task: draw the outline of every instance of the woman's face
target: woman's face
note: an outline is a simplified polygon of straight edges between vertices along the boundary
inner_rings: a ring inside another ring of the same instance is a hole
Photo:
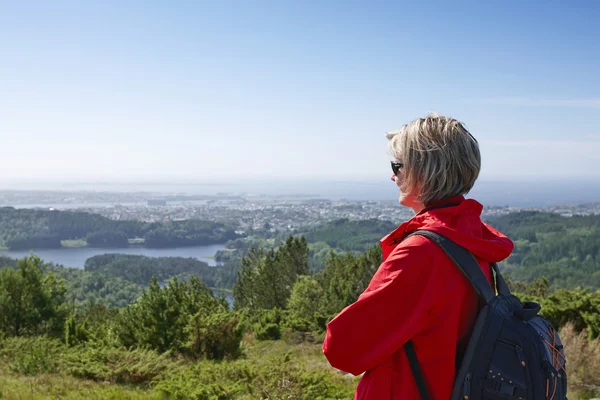
[[[404,193],[401,189],[402,182],[404,171],[401,167],[396,174],[392,174],[391,179],[397,186],[399,190],[400,194],[399,199],[399,203],[404,206],[411,208],[417,213],[423,209],[424,205],[418,201],[417,193],[409,192],[411,193]]]

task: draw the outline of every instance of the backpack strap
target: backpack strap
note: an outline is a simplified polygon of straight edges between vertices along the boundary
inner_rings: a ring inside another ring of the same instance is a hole
[[[465,249],[437,232],[422,230],[418,230],[411,233],[408,237],[415,235],[425,236],[440,246],[450,258],[469,280],[474,289],[486,304],[487,304],[497,295],[489,283],[479,264],[471,253]],[[505,294],[508,290],[508,286],[500,274],[496,264],[492,262],[492,267],[497,277],[496,287],[500,293]]]
[[[495,274],[496,284],[496,288],[499,294],[504,295],[509,295],[511,294],[510,289],[507,283],[500,272],[497,263],[493,262],[495,263],[491,263],[492,268]]]
[[[412,372],[414,377],[422,400],[428,400],[430,399],[424,379],[423,375],[421,371],[420,366],[414,347],[412,340],[405,343],[404,348],[408,358]]]
[[[420,235],[428,238],[437,244],[463,273],[468,279],[475,290],[483,301],[487,304],[497,295],[488,281],[475,257],[467,250],[444,236],[436,232],[424,230],[418,230],[409,234],[405,239],[414,235]],[[404,346],[407,357],[422,400],[430,400],[423,376],[411,339]],[[500,272],[496,263],[491,263],[491,266],[496,276],[496,288],[499,294],[510,294],[509,287]]]

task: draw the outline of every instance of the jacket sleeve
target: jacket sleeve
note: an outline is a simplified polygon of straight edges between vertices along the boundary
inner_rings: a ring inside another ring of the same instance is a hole
[[[424,327],[427,322],[428,310],[436,303],[439,293],[436,282],[440,280],[433,272],[433,250],[430,242],[421,237],[413,237],[400,244],[380,266],[371,281],[368,288],[361,294],[356,302],[347,307],[328,324],[323,351],[330,364],[337,369],[356,375],[360,374],[378,365],[391,356]]]

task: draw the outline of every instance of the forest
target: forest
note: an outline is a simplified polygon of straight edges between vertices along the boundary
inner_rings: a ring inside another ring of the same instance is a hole
[[[83,212],[48,210],[18,209],[3,206],[0,210],[0,246],[13,250],[25,250],[47,248],[60,248],[65,240],[79,240],[92,247],[128,247],[131,239],[140,239],[145,247],[158,248],[203,245],[222,243],[238,238],[232,226],[217,222],[197,220],[174,221],[158,223],[147,223],[139,221],[115,221],[96,214]]]
[[[488,221],[492,226],[509,236],[515,243],[515,248],[512,254],[502,265],[504,271],[518,281],[530,282],[541,277],[546,278],[552,288],[574,288],[581,287],[595,290],[600,288],[600,215],[564,217],[553,213],[529,212],[518,212],[497,218],[493,218]]]
[[[381,254],[377,241],[395,227],[376,221],[358,222],[344,220],[325,223],[294,236],[236,238],[229,243],[216,268],[194,260],[174,258],[160,259],[118,255],[97,256],[87,261],[84,271],[46,264],[34,255],[19,261],[3,258],[0,276],[0,398],[15,398],[26,391],[32,398],[217,399],[351,399],[358,379],[330,368],[320,350],[326,324],[339,311],[357,299],[380,264]],[[522,299],[540,302],[543,314],[561,333],[569,362],[570,399],[589,399],[600,392],[600,285],[592,278],[598,269],[599,217],[591,216],[566,218],[554,214],[526,212],[488,219],[488,223],[511,237],[517,243],[513,255],[501,266],[514,293]],[[210,289],[232,287],[233,305]]]

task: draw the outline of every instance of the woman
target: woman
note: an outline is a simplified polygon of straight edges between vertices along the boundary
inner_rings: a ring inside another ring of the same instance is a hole
[[[410,232],[421,229],[436,231],[468,250],[474,255],[491,284],[492,279],[490,263],[502,261],[512,252],[513,244],[507,237],[481,221],[482,204],[464,197],[472,188],[480,172],[481,159],[477,141],[458,120],[434,114],[405,125],[400,131],[387,135],[394,159],[392,180],[399,187],[401,204],[414,210],[415,216],[381,240],[383,261],[367,287],[355,303],[346,308],[328,324],[323,351],[332,366],[355,375],[363,374],[357,389],[355,400],[407,399],[414,400],[420,397],[403,345],[412,340],[430,398],[434,400],[448,400],[451,396],[457,365],[466,346],[479,309],[478,297],[465,277],[438,246],[423,236],[412,236],[403,240]]]

